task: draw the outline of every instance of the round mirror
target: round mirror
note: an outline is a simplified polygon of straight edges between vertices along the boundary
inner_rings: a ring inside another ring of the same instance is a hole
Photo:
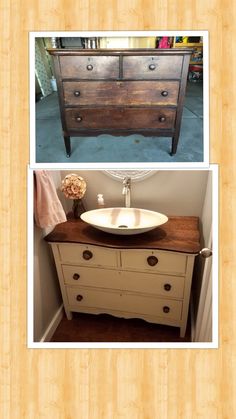
[[[125,179],[123,178],[127,177],[131,178],[132,182],[135,181],[139,181],[144,179],[145,178],[149,177],[157,172],[157,170],[107,170],[103,172],[108,175],[114,179],[119,180],[119,181]]]

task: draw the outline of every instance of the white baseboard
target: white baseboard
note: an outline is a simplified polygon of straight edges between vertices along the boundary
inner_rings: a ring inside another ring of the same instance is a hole
[[[46,330],[44,334],[40,340],[40,342],[50,342],[51,338],[63,317],[64,307],[63,309],[63,304],[62,304],[55,314]]]

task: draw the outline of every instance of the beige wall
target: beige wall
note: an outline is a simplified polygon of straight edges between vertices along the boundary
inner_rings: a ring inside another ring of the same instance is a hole
[[[201,216],[205,193],[208,174],[208,171],[191,171],[179,170],[177,171],[165,170],[154,171],[153,175],[137,182],[132,182],[131,189],[131,206],[158,211],[170,215],[178,215]],[[83,177],[87,183],[87,189],[84,201],[87,210],[93,209],[97,207],[97,194],[100,193],[104,194],[105,204],[108,207],[124,205],[124,196],[122,196],[122,182],[114,179],[109,176],[102,171],[96,170],[82,170],[76,171],[72,170]],[[62,178],[71,171],[62,171]],[[67,199],[67,208],[72,204]]]

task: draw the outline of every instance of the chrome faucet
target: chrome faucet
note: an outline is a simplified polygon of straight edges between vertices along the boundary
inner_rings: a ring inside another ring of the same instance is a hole
[[[131,190],[131,178],[127,177],[125,177],[123,181],[123,186],[122,195],[126,196],[125,197],[125,207],[129,208],[130,206],[131,198],[130,194]]]

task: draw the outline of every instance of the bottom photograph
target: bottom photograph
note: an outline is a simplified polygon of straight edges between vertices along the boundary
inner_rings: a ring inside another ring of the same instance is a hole
[[[217,166],[213,165],[208,169],[165,170],[29,170],[28,259],[28,347],[123,347],[193,347],[197,343],[205,343],[205,347],[217,347],[217,309],[217,292],[218,288],[217,265],[218,210],[217,195]]]

